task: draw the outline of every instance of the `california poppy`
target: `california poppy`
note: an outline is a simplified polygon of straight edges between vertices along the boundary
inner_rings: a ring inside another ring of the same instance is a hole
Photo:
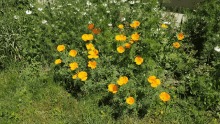
[[[89,29],[93,29],[94,25],[93,23],[89,25],[88,28]]]

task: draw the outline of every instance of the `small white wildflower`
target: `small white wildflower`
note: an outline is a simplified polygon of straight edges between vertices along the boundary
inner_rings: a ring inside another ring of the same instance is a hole
[[[42,8],[38,8],[39,12],[40,11],[44,10]]]
[[[77,11],[80,11],[80,9],[76,8]]]
[[[76,12],[72,12],[75,14],[76,14]]]
[[[87,0],[87,4],[89,7],[92,3],[88,1]]]
[[[56,8],[54,7],[50,8],[53,10]]]
[[[102,21],[102,19],[99,20]]]
[[[112,26],[112,24],[108,24],[108,26]]]
[[[218,52],[220,52],[220,47],[216,46],[214,49]]]
[[[128,0],[122,0],[122,2],[126,2]]]
[[[27,9],[26,14],[31,14],[33,12],[29,10],[28,11]]]
[[[35,7],[31,4],[30,5],[31,7]]]
[[[82,15],[86,15],[86,12],[83,12]]]
[[[91,21],[87,22],[90,24],[93,22]]]
[[[106,7],[108,5],[106,4],[101,4]]]
[[[115,0],[112,2],[117,3],[117,1]]]
[[[14,16],[15,19],[19,19],[19,16]]]
[[[136,10],[133,10],[133,12],[136,12]]]
[[[130,4],[134,4],[135,2],[134,1],[130,1]]]
[[[58,8],[59,6],[59,8],[63,6],[59,5]]]
[[[140,3],[140,1],[136,1],[136,3]]]
[[[163,24],[170,24],[170,22],[163,22]]]
[[[71,4],[66,4],[69,5],[73,5]]]
[[[125,21],[127,19],[123,18],[122,17],[122,21]]]
[[[105,11],[108,13],[110,13],[110,11]]]
[[[45,20],[43,20],[42,23],[45,24],[48,22]]]

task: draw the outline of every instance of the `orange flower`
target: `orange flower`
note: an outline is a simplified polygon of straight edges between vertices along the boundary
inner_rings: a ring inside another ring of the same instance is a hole
[[[121,23],[118,27],[121,29],[124,27]]]
[[[126,43],[125,46],[127,48],[131,48],[131,45],[128,43]]]
[[[134,93],[132,92],[134,91],[130,90],[131,93]]]
[[[93,29],[92,32],[96,34],[99,34],[101,30],[100,27],[97,31],[97,29]]]
[[[126,100],[126,102],[130,105],[132,105],[135,101],[133,97],[128,97]]]
[[[175,43],[173,43],[173,45],[175,48],[179,48],[180,46],[181,45],[177,42]]]
[[[141,65],[143,62],[143,58],[142,58],[138,56],[135,58],[135,61],[137,65]]]
[[[136,31],[134,35],[133,33],[132,36],[131,36],[134,41],[140,40],[139,39],[139,33],[138,35]]]
[[[108,89],[110,91],[113,93],[116,93],[118,91],[117,86],[118,85],[113,84],[109,84]]]
[[[167,28],[168,26],[164,24],[162,24],[161,27],[163,27]]]
[[[77,53],[77,51],[73,50],[72,49],[69,53],[70,56],[75,57]]]
[[[94,25],[93,23],[89,25],[88,28],[89,29],[93,29]]]
[[[60,64],[61,63],[61,59],[57,59],[55,62],[55,64]]]
[[[63,51],[65,48],[65,46],[63,45],[58,45],[57,50],[59,51]]]
[[[125,75],[124,77],[120,77],[118,81],[117,80],[118,85],[122,85],[127,83],[128,81],[128,79]]]
[[[183,33],[179,33],[178,40],[182,40],[184,37]]]
[[[78,66],[79,65],[75,62],[71,63],[69,65],[71,69],[71,70],[75,70]]]
[[[79,71],[78,77],[82,80],[80,81],[85,81],[87,78],[87,73],[83,71],[82,71],[80,73]]]
[[[134,24],[130,24],[131,27],[134,28],[135,28]]]
[[[131,39],[130,42],[132,44],[135,42]]]
[[[78,73],[79,75],[79,69],[77,73],[77,74],[72,76],[73,79],[77,79]]]
[[[92,46],[94,48],[92,43],[90,43],[86,45],[87,50],[88,49],[92,49]]]
[[[122,53],[126,50],[122,47],[124,46],[119,46],[117,49],[117,51],[120,53]]]
[[[88,56],[89,59],[95,58],[95,59],[100,57],[98,55],[97,57],[98,51],[99,50],[93,49],[95,50],[91,50],[87,53],[91,54],[89,55]]]
[[[88,63],[88,67],[92,67],[90,68],[92,69],[96,68],[96,64],[98,64],[94,61],[95,62],[89,61]]]
[[[162,92],[159,96],[162,101],[164,101],[164,102],[169,100],[170,99],[170,95],[168,93]]]

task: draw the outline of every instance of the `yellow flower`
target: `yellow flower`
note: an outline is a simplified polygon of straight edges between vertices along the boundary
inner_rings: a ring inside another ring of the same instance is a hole
[[[138,21],[134,21],[134,27],[136,27],[140,25],[140,22]]]
[[[88,49],[90,49],[94,48],[92,43],[90,43],[86,45],[87,50]]]
[[[163,111],[161,111],[161,114],[163,114]]]
[[[156,76],[151,76],[147,79],[149,80],[147,81],[151,83],[151,87],[158,87],[156,86],[160,85],[160,83],[161,83],[159,79],[156,79]]]
[[[116,93],[118,91],[117,86],[118,85],[113,84],[109,84],[108,89],[110,91],[113,93]]]
[[[118,35],[114,38],[118,41],[125,41],[126,40],[126,36],[120,35]]]
[[[162,101],[164,101],[164,102],[169,100],[170,99],[170,95],[168,93],[162,92],[159,96]]]
[[[58,45],[57,50],[59,51],[63,51],[65,48],[65,46],[63,45]]]
[[[128,43],[126,43],[125,46],[127,48],[131,48],[131,45]]]
[[[135,42],[131,39],[130,42],[132,44]]]
[[[162,24],[161,27],[163,27],[167,28],[168,26],[164,24]]]
[[[148,78],[148,82],[152,83],[152,82],[156,80],[156,76],[151,76]]]
[[[182,40],[184,37],[183,33],[179,33],[178,40]]]
[[[143,62],[143,58],[142,58],[138,56],[135,58],[135,61],[137,65],[141,65]]]
[[[133,33],[132,36],[131,36],[134,41],[140,40],[139,39],[139,33],[138,35],[136,31],[134,35]]]
[[[118,26],[121,30],[123,27],[123,25],[121,24]]]
[[[78,73],[79,75],[79,69],[77,73],[77,74],[72,76],[73,79],[77,79]]]
[[[85,41],[89,40],[93,40],[93,35],[91,34],[84,34],[82,37],[83,40]]]
[[[135,101],[133,97],[128,97],[126,100],[126,102],[130,105],[132,105]]]
[[[89,61],[88,63],[88,67],[92,67],[90,68],[92,69],[96,68],[96,64],[98,64],[94,61],[95,62]]]
[[[55,64],[60,64],[61,63],[61,59],[57,59],[55,62]]]
[[[125,75],[124,77],[120,77],[118,81],[117,80],[118,85],[126,84],[128,81],[128,79]]]
[[[73,50],[72,49],[69,53],[70,56],[75,57],[77,53],[77,51]]]
[[[87,78],[87,73],[83,71],[82,71],[80,73],[79,71],[78,77],[82,80],[80,81],[85,81]]]
[[[134,28],[135,28],[134,24],[130,24],[131,27]]]
[[[78,66],[79,65],[75,62],[71,63],[69,65],[71,69],[71,70],[75,70]]]
[[[161,83],[159,79],[154,80],[151,84],[151,87],[158,87],[156,86],[160,85],[160,83]]]
[[[100,57],[98,55],[97,57],[98,51],[99,50],[93,49],[95,50],[91,50],[87,53],[91,54],[89,55],[88,56],[89,59],[95,58],[95,59]]]
[[[122,47],[124,46],[119,46],[117,49],[117,51],[120,53],[122,53],[126,50]]]
[[[175,48],[179,48],[180,46],[181,45],[177,42],[175,43],[173,43],[173,45]]]

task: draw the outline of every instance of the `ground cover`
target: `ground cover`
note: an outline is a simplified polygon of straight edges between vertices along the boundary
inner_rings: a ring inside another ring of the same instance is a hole
[[[162,21],[160,11],[157,2],[153,0],[142,2],[107,2],[94,0],[89,2],[78,1],[72,2],[59,2],[54,5],[49,4],[45,6],[33,4],[14,9],[7,13],[3,9],[1,35],[2,43],[1,54],[3,58],[1,62],[2,66],[1,84],[2,88],[1,101],[1,111],[0,116],[3,123],[96,123],[208,123],[217,123],[217,118],[219,118],[219,99],[218,84],[219,80],[216,72],[218,67],[218,58],[211,65],[200,63],[200,58],[195,58],[196,50],[191,42],[189,31],[183,28],[177,28],[170,18]],[[211,51],[218,57],[218,47],[215,52]],[[189,25],[183,25],[184,28]],[[9,61],[11,57],[13,61]]]

